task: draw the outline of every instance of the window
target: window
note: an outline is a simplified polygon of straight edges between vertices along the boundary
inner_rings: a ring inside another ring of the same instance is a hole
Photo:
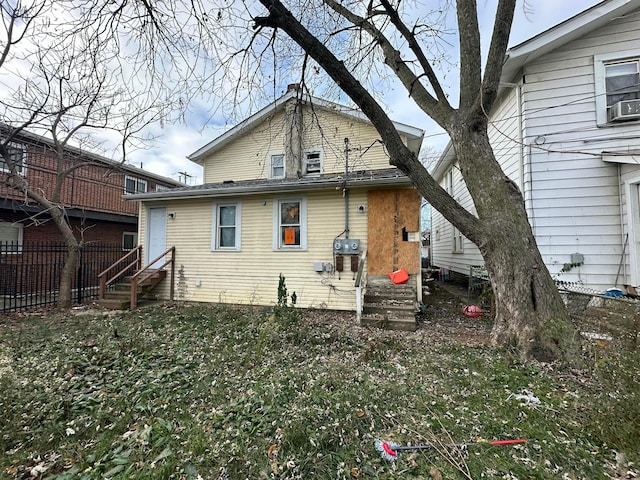
[[[622,100],[630,100],[639,98],[639,77],[638,60],[632,61],[605,64],[605,84],[607,103],[608,107]]]
[[[131,251],[137,247],[138,239],[136,232],[123,232],[122,243],[122,251]]]
[[[240,209],[240,205],[236,203],[221,203],[214,205],[213,216],[212,250],[240,250],[240,228],[241,224]]]
[[[449,195],[453,196],[454,192],[453,173],[453,168],[451,168],[446,172],[444,181],[445,181],[444,189],[449,193]]]
[[[273,202],[276,208],[274,226],[274,249],[280,250],[297,249],[306,249],[306,204],[304,199],[283,199]]]
[[[0,222],[0,253],[19,253],[21,249],[23,238],[23,225],[16,223]]]
[[[597,124],[601,125],[621,120],[640,118],[640,61],[637,52],[628,51],[594,56],[594,64]]]
[[[322,150],[312,150],[304,152],[304,175],[317,175],[321,174],[322,170]]]
[[[464,237],[458,229],[452,226],[453,230],[453,253],[463,253],[464,251]]]
[[[272,154],[270,157],[269,174],[269,178],[283,178],[285,175],[285,159],[284,154]]]
[[[25,148],[21,146],[16,144],[9,144],[7,149],[8,149],[9,156],[13,163],[16,165],[17,173],[22,176],[26,173],[26,153]],[[4,158],[0,157],[0,171],[9,172],[10,170],[8,164]]]
[[[147,181],[142,179],[136,178],[137,177],[125,176],[125,194],[129,194],[146,193],[147,191]]]
[[[155,189],[156,193],[157,192],[167,191],[171,189],[171,187],[159,184],[156,184]]]

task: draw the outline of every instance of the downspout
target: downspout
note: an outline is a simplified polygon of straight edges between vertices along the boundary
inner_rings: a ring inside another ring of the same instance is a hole
[[[349,240],[349,190],[348,185],[349,163],[349,138],[344,138],[345,148],[345,176],[343,189],[343,193],[345,204],[345,238]]]
[[[622,172],[622,167],[620,163],[615,164],[617,168],[618,184],[619,206],[621,233],[622,256],[621,263],[624,267],[623,274],[625,281],[628,279],[627,274],[628,274],[627,267],[628,262],[625,261],[625,248],[628,237],[629,227],[631,220],[627,218],[627,225],[625,228],[624,217],[623,194],[622,192],[623,188],[623,184],[621,176]],[[631,205],[631,199],[627,199],[627,204]]]
[[[518,136],[517,141],[519,146],[518,185],[522,194],[525,205],[525,209],[530,221],[534,235],[535,237],[535,218],[531,201],[531,191],[526,189],[525,175],[528,167],[530,168],[530,164],[528,160],[529,154],[529,149],[525,142],[523,110],[522,99],[522,87],[520,83],[500,83],[500,85],[509,88],[515,89],[518,127]],[[531,178],[529,178],[529,185],[531,185]]]

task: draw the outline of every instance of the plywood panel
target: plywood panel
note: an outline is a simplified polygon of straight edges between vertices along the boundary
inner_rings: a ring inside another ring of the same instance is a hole
[[[373,275],[383,275],[404,267],[411,274],[417,274],[420,268],[419,259],[419,243],[403,240],[403,228],[408,232],[419,232],[419,220],[420,198],[416,190],[412,189],[402,190],[384,190],[370,191],[368,197],[368,274]]]

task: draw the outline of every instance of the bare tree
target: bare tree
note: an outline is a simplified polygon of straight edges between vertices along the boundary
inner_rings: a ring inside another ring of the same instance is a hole
[[[488,138],[488,115],[497,99],[501,71],[517,0],[498,0],[488,53],[483,63],[476,0],[444,1],[442,7],[426,13],[420,4],[397,0],[268,0],[236,2],[204,2],[200,0],[170,0],[153,4],[144,0],[119,0],[107,3],[97,0],[68,0],[63,2],[79,20],[73,30],[92,32],[100,38],[130,38],[136,47],[133,64],[167,85],[180,85],[182,108],[196,95],[207,91],[219,108],[259,104],[262,92],[269,91],[273,94],[296,71],[303,85],[329,84],[345,93],[375,125],[390,156],[390,162],[408,175],[425,199],[481,250],[492,283],[497,307],[492,339],[496,345],[515,346],[523,358],[569,358],[573,351],[573,331],[565,307],[537,248],[519,188],[505,175],[495,157]],[[379,98],[381,80],[401,85],[414,103],[449,134],[461,171],[477,211],[477,216],[464,209],[432,178],[416,156],[403,143]],[[456,12],[459,77],[457,102],[452,103],[447,87],[439,73],[443,57],[441,20],[450,12]],[[111,43],[119,58],[128,53],[120,45]]]
[[[327,38],[346,32],[359,37],[370,51],[369,55],[379,55],[390,73],[403,85],[411,99],[449,134],[464,179],[476,207],[477,217],[464,209],[430,176],[425,168],[403,143],[383,107],[350,69],[349,60],[319,37],[317,32],[299,20],[299,5],[277,0],[259,0],[267,12],[254,17],[254,30],[259,31],[283,32],[300,46],[363,111],[376,127],[390,154],[390,162],[409,176],[422,195],[464,235],[478,246],[483,256],[492,284],[496,302],[496,315],[492,336],[495,345],[515,346],[523,358],[555,359],[565,357],[573,348],[573,332],[566,309],[540,254],[526,214],[522,192],[504,173],[496,159],[488,138],[488,115],[497,99],[500,76],[517,0],[499,0],[490,45],[483,70],[477,8],[475,0],[457,0],[455,7],[457,19],[459,54],[459,95],[457,106],[452,105],[429,57],[429,28],[418,19],[403,14],[400,1],[382,0],[368,2],[324,0],[319,8],[334,20],[332,31],[321,30]]]
[[[58,306],[65,308],[71,305],[72,284],[77,265],[80,250],[84,243],[82,231],[74,231],[66,213],[66,206],[62,198],[64,184],[74,172],[94,162],[88,158],[70,157],[68,147],[97,146],[91,141],[90,132],[100,130],[114,130],[119,137],[122,146],[121,159],[125,159],[128,146],[135,145],[140,139],[140,131],[147,124],[157,120],[165,114],[165,102],[155,99],[149,91],[146,96],[128,87],[119,74],[121,65],[116,51],[100,36],[84,30],[59,30],[51,23],[52,7],[56,4],[43,1],[28,5],[0,1],[6,41],[0,60],[0,71],[12,71],[13,89],[0,102],[2,128],[0,132],[0,155],[9,173],[3,176],[3,184],[19,192],[29,201],[36,202],[57,226],[67,247],[67,256],[61,273]],[[12,153],[14,143],[25,130],[47,136],[51,143],[48,154],[54,159],[56,172],[55,184],[48,192],[31,184],[22,173],[22,165]],[[21,70],[21,63],[28,65],[28,69]]]

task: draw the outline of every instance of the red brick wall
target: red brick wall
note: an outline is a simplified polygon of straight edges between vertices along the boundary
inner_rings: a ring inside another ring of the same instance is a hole
[[[60,200],[64,205],[88,210],[137,216],[138,212],[138,206],[137,202],[123,200],[125,181],[127,175],[145,179],[147,183],[147,191],[155,191],[158,181],[135,173],[126,173],[107,166],[85,164],[77,169],[66,178],[61,191]],[[36,188],[48,198],[52,198],[56,183],[58,168],[57,162],[53,152],[43,145],[29,144],[27,148],[27,181],[32,188]],[[1,184],[2,180],[6,177],[6,173],[0,172],[0,198],[7,198],[25,201],[24,195],[11,188]],[[76,155],[69,155],[60,167],[66,169],[80,163],[85,163],[86,159],[80,158]]]
[[[91,220],[71,219],[71,224],[77,239],[83,238],[85,242],[90,242],[108,244],[121,244],[123,232],[137,232],[137,224],[129,224]],[[16,213],[6,211],[0,211],[0,221],[12,223],[17,221],[21,221],[23,228],[23,243],[48,243],[63,242],[63,237],[54,222],[43,216],[40,223],[36,225],[33,221],[27,219],[27,215]]]

